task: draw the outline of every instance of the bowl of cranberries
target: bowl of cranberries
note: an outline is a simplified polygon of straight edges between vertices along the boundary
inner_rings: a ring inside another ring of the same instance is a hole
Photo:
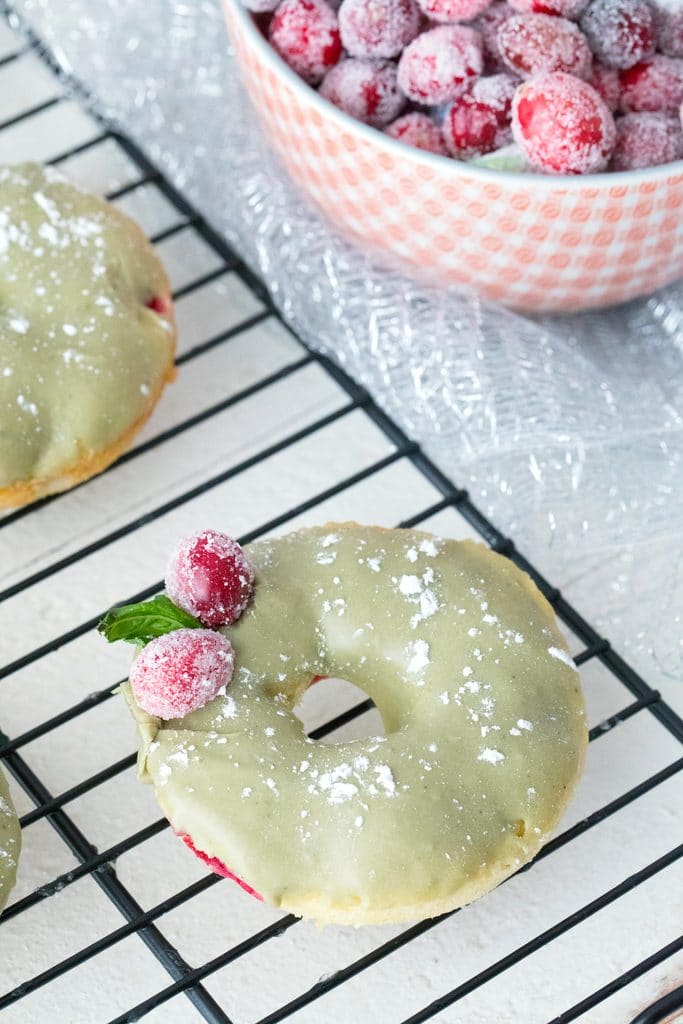
[[[229,30],[247,88],[266,133],[294,179],[343,232],[434,281],[464,285],[489,298],[519,309],[573,311],[624,302],[673,282],[683,274],[683,0],[269,0],[224,0]]]

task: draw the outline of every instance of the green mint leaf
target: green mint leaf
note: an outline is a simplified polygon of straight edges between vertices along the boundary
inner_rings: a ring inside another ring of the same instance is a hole
[[[98,625],[98,630],[110,643],[120,640],[143,645],[157,637],[181,628],[201,628],[202,624],[195,618],[174,604],[166,595],[162,594],[144,602],[113,608],[103,618]]]

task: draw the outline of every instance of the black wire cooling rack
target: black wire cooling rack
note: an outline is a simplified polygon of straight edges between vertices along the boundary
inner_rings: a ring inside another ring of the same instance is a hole
[[[530,574],[559,615],[583,645],[577,665],[597,659],[623,687],[631,702],[591,731],[592,742],[641,712],[653,716],[664,730],[683,745],[683,721],[516,548],[474,505],[465,490],[456,487],[340,367],[300,344],[299,357],[269,375],[137,445],[107,472],[113,473],[151,449],[172,442],[188,430],[314,364],[323,370],[347,396],[342,406],[235,465],[230,467],[7,587],[0,595],[5,602],[195,498],[360,409],[392,447],[389,454],[255,528],[239,539],[243,544],[287,523],[402,460],[408,460],[434,490],[439,499],[399,525],[412,527],[447,509],[455,509],[487,543]],[[0,758],[34,806],[21,820],[24,829],[41,820],[48,822],[73,855],[78,865],[9,904],[0,922],[0,943],[3,926],[87,876],[94,880],[126,922],[0,996],[0,1010],[6,1010],[134,935],[140,938],[168,974],[168,984],[109,1023],[138,1021],[182,992],[210,1024],[231,1024],[230,1007],[221,1006],[202,984],[216,972],[298,925],[297,919],[287,915],[200,965],[191,966],[156,925],[163,917],[222,881],[210,874],[145,911],[117,875],[116,860],[166,829],[166,820],[158,820],[106,849],[98,849],[65,808],[132,767],[133,753],[54,796],[22,754],[22,749],[76,718],[87,715],[111,698],[120,680],[12,738],[0,732]],[[233,339],[268,318],[281,318],[263,285],[238,256],[132,141],[104,121],[79,83],[61,74],[54,58],[6,4],[0,10],[21,35],[22,43],[0,59],[0,69],[34,51],[60,80],[60,92],[0,124],[0,133],[38,118],[52,107],[75,98],[88,109],[98,129],[84,140],[48,160],[57,166],[106,143],[116,145],[137,168],[137,178],[108,195],[112,201],[152,184],[176,213],[176,223],[152,237],[156,244],[190,228],[215,254],[217,268],[175,291],[176,301],[230,270],[259,301],[259,311],[217,335],[205,339],[178,358],[179,365]],[[478,989],[658,874],[683,856],[681,844],[411,1015],[401,1024],[415,1024],[435,1018],[450,1022],[466,1020],[443,1013]],[[455,915],[450,913],[406,929],[261,1018],[258,1024],[272,1024],[290,1018]],[[679,773],[683,768],[683,755],[552,839],[536,860],[546,858]],[[555,1017],[550,1024],[565,1024],[578,1019],[623,988],[683,950],[683,934]],[[0,667],[0,681],[41,663],[94,628],[98,614]],[[683,985],[660,998],[634,1020],[632,1024],[653,1024],[674,1018],[683,1005]],[[368,711],[372,706],[368,699],[311,732],[318,739]],[[0,530],[7,531],[60,497],[44,500],[0,518]],[[125,601],[142,600],[161,589],[157,580]],[[67,1021],[65,1014],[56,1006],[52,1020]],[[365,1020],[361,1005],[353,1021]],[[318,1020],[332,1020],[322,1008]],[[524,1023],[524,1007],[519,1008],[519,1021]]]

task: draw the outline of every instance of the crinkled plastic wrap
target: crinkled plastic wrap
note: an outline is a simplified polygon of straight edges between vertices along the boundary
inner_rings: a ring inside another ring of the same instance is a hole
[[[652,679],[652,657],[662,676],[675,676],[680,663],[680,610],[683,605],[683,284],[648,299],[609,312],[533,320],[488,305],[458,292],[425,288],[340,239],[326,221],[299,195],[267,147],[239,81],[217,0],[72,0],[66,5],[44,0],[20,0],[15,4],[56,52],[63,65],[91,87],[106,109],[141,143],[263,276],[286,317],[309,344],[336,358],[436,460],[518,543]]]

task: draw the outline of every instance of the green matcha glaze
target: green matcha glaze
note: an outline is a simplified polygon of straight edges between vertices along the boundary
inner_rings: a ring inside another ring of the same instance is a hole
[[[21,834],[17,817],[10,796],[6,779],[0,770],[0,912],[4,908],[15,882],[18,862],[21,846]]]
[[[363,923],[425,917],[471,901],[532,857],[557,823],[580,772],[587,736],[581,687],[551,610],[530,580],[509,561],[474,543],[444,540],[417,532],[333,524],[254,544],[248,551],[257,571],[254,600],[237,624],[225,630],[236,651],[236,671],[227,693],[181,721],[162,722],[133,707],[141,732],[140,767],[177,833],[190,835],[197,849],[222,861],[273,905],[324,921]],[[315,674],[352,680],[376,701],[387,736],[325,746],[307,739],[292,709]]]
[[[70,185],[54,169],[28,164],[0,169],[0,489],[30,480],[57,477],[78,463],[110,447],[148,414],[169,374],[174,348],[174,331],[171,317],[161,316],[144,305],[154,296],[168,296],[168,285],[162,266],[138,226],[107,203]]]

